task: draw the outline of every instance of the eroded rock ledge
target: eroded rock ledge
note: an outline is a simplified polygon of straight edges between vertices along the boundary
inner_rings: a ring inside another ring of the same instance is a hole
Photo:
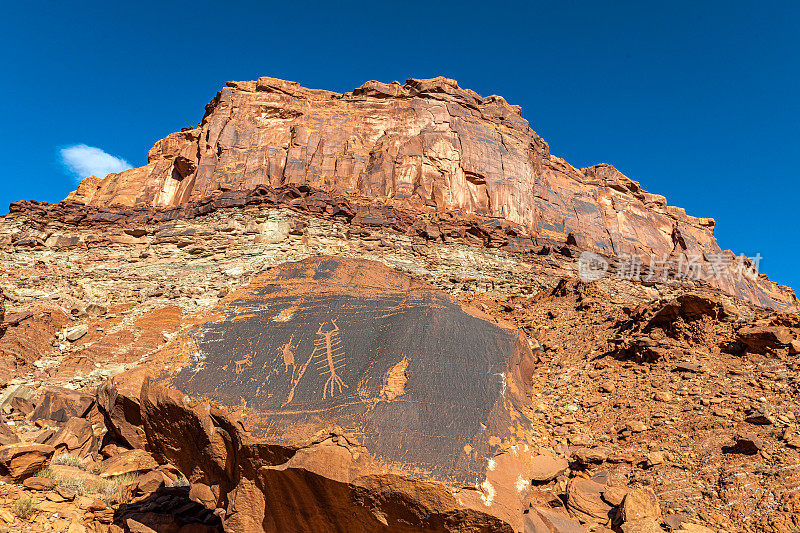
[[[528,228],[505,219],[465,212],[442,212],[430,207],[415,207],[406,202],[373,198],[355,194],[315,189],[306,185],[274,187],[259,185],[251,189],[217,191],[202,199],[171,207],[123,206],[85,205],[68,199],[58,204],[24,201],[11,204],[6,226],[0,229],[0,245],[13,246],[15,250],[36,249],[62,249],[92,247],[108,244],[147,244],[152,238],[177,237],[182,235],[166,235],[152,226],[202,217],[220,210],[253,208],[271,206],[347,223],[356,234],[368,235],[371,229],[394,231],[422,239],[426,242],[462,243],[536,257],[556,254],[571,262],[585,249],[593,250],[580,236],[571,232],[566,235],[530,232]],[[764,274],[754,279],[746,277],[720,277],[698,282],[689,280],[688,285],[709,285],[761,307],[789,311],[800,307],[792,289],[770,281]],[[698,253],[697,249],[682,248],[687,242],[677,230],[673,235],[676,240],[676,253],[669,255],[677,264],[678,254],[686,256]],[[102,232],[92,237],[92,243],[69,231],[70,227],[85,229],[102,228]],[[708,258],[702,255],[701,263],[706,271],[711,267]],[[292,234],[303,235],[305,229],[300,225],[291,230]],[[19,219],[21,229],[13,231],[12,219]],[[612,260],[615,254],[593,248]],[[628,184],[633,194],[643,194],[634,185]],[[733,253],[726,250],[725,255],[735,264]],[[670,275],[672,282],[678,282],[673,269]],[[610,276],[615,268],[612,263]]]

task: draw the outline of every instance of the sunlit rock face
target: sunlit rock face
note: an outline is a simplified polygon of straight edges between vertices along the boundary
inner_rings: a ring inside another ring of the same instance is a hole
[[[238,511],[229,519],[248,531],[315,531],[315,524],[334,524],[346,531],[465,530],[520,531],[528,486],[517,482],[530,472],[533,443],[525,410],[532,389],[533,357],[526,338],[519,331],[462,305],[432,286],[376,262],[325,256],[274,267],[231,295],[197,324],[169,355],[171,370],[150,369],[157,378],[143,389],[144,423],[150,445],[188,470],[204,472],[196,481],[207,484],[219,498],[227,498]],[[204,409],[171,398],[213,402],[218,413],[207,422],[224,430],[233,447],[215,444],[217,430],[202,423],[189,428],[177,420],[204,416]],[[196,450],[179,444],[188,440],[199,443]]]
[[[409,80],[405,85],[369,82],[350,93],[341,94],[304,88],[295,83],[264,77],[255,82],[231,82],[212,100],[199,127],[171,134],[151,148],[147,166],[85,182],[70,198],[91,205],[111,205],[168,207],[203,199],[218,191],[249,190],[257,186],[305,185],[320,189],[345,191],[422,207],[502,218],[520,224],[535,233],[564,240],[570,232],[579,243],[612,253],[634,250],[670,252],[678,245],[674,235],[676,226],[687,245],[713,245],[713,220],[688,217],[681,210],[667,207],[664,197],[643,192],[638,184],[606,164],[579,170],[550,154],[548,145],[529,126],[518,106],[511,106],[498,96],[483,97],[449,79]]]
[[[447,78],[409,79],[405,84],[371,81],[348,93],[308,89],[294,83],[264,76],[256,81],[229,82],[208,105],[200,126],[171,134],[150,149],[148,165],[103,178],[88,177],[66,200],[96,207],[135,207],[168,208],[200,203],[224,192],[251,191],[259,187],[303,187],[361,198],[414,210],[483,217],[511,222],[537,243],[565,243],[608,256],[632,254],[675,262],[681,254],[698,258],[708,269],[709,255],[721,253],[713,234],[714,219],[689,217],[683,209],[667,205],[665,197],[650,193],[607,163],[579,169],[550,154],[549,145],[530,128],[519,107],[510,105],[500,96],[483,97]],[[708,280],[710,284],[761,305],[788,308],[797,304],[787,290],[765,280],[734,280],[727,276]]]

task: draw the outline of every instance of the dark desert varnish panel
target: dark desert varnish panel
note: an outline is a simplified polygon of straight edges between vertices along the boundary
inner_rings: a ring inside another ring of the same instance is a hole
[[[407,277],[375,263],[357,262],[357,278],[374,279],[365,287],[355,279],[348,283],[353,261],[325,257],[275,269],[270,279],[239,295],[224,307],[224,319],[198,327],[193,337],[201,355],[175,377],[175,385],[186,393],[210,399],[231,409],[243,405],[259,414],[255,426],[247,429],[271,442],[289,444],[297,439],[296,427],[314,431],[335,424],[357,437],[366,447],[387,460],[456,484],[477,482],[496,446],[489,445],[490,437],[507,440],[510,426],[520,425],[507,414],[506,407],[517,400],[508,390],[506,374],[520,363],[520,338],[511,332],[468,313],[442,293],[401,279]],[[465,455],[465,445],[476,452]],[[402,374],[392,379],[393,369]]]

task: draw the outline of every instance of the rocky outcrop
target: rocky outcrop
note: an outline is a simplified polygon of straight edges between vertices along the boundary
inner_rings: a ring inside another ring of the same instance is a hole
[[[207,107],[203,122],[196,128],[175,133],[156,143],[148,155],[149,165],[103,178],[88,177],[68,200],[95,206],[107,205],[169,207],[203,199],[218,191],[251,189],[259,185],[275,187],[290,185],[348,192],[445,211],[472,213],[513,221],[532,232],[564,242],[570,233],[585,248],[616,254],[627,252],[668,254],[678,249],[716,251],[713,235],[714,220],[689,217],[679,208],[668,207],[663,196],[651,194],[608,164],[579,169],[550,154],[549,148],[521,116],[521,109],[498,96],[483,97],[447,78],[411,79],[403,85],[372,81],[348,94],[311,90],[292,82],[263,77],[254,82],[230,82]]]
[[[578,170],[551,153],[547,143],[530,128],[519,107],[510,105],[500,96],[483,97],[447,78],[409,79],[405,84],[371,81],[346,94],[304,88],[298,84],[263,76],[256,81],[231,82],[210,102],[200,125],[171,134],[155,144],[148,154],[148,165],[103,178],[89,177],[66,200],[93,207],[152,208],[164,209],[200,203],[220,193],[292,186],[357,196],[413,209],[484,217],[513,223],[536,241],[566,243],[610,257],[631,254],[677,259],[681,254],[698,258],[710,273],[709,255],[721,253],[713,235],[714,219],[689,217],[682,208],[668,206],[664,197],[644,191],[639,184],[606,163]],[[767,280],[731,279],[727,276],[710,282],[740,296],[754,291],[741,288],[753,284],[779,296],[746,296],[760,304],[791,299],[786,290],[771,286]]]
[[[518,332],[458,304],[430,286],[375,262],[323,257],[277,267],[230,295],[192,334],[158,356],[149,367],[155,379],[145,381],[139,401],[148,447],[177,465],[215,507],[227,507],[226,528],[231,531],[387,531],[432,530],[441,531],[520,530],[531,471],[531,441],[525,435],[530,422],[522,413],[530,387],[533,360],[527,342]],[[161,359],[172,361],[167,371],[158,370]]]

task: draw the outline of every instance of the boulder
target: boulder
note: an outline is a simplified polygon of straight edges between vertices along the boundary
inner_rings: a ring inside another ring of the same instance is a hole
[[[156,492],[157,490],[165,485],[165,480],[163,475],[158,471],[151,471],[138,477],[137,483],[137,492],[140,494],[150,494]]]
[[[58,431],[48,443],[54,447],[57,453],[65,453],[76,456],[80,458],[84,458],[97,451],[98,445],[91,422],[85,419],[73,417]]]
[[[796,355],[800,354],[800,339],[793,339],[789,344],[789,354],[792,355]]]
[[[94,399],[93,395],[87,393],[59,387],[48,387],[45,390],[36,408],[30,416],[31,420],[47,420],[59,423],[65,423],[71,418],[75,417],[82,418],[87,415],[94,403]]]
[[[531,479],[531,444],[524,440],[531,423],[522,413],[531,389],[533,358],[526,338],[509,326],[490,322],[484,314],[457,303],[434,287],[379,263],[335,257],[320,257],[279,266],[255,278],[250,285],[228,295],[207,321],[187,333],[196,349],[174,352],[189,343],[178,342],[151,357],[146,367],[118,377],[118,381],[135,379],[135,374],[149,373],[139,396],[148,448],[177,466],[191,483],[208,487],[218,506],[227,499],[226,526],[233,530],[316,530],[322,527],[358,532],[392,528],[455,530],[521,530],[527,479]],[[200,499],[209,506],[208,491]]]
[[[64,337],[69,341],[74,342],[78,340],[84,336],[88,333],[88,325],[83,324],[72,328],[66,331]]]
[[[144,448],[145,438],[140,410],[140,405],[138,396],[141,389],[141,379],[128,380],[119,386],[113,378],[102,384],[97,391],[97,405],[101,412],[107,429],[116,441],[131,448]]]
[[[576,520],[571,517],[563,510],[537,506],[532,508],[525,516],[524,525],[524,533],[587,533],[587,530]]]
[[[657,520],[645,518],[623,523],[620,528],[623,533],[664,533],[664,531]]]
[[[650,327],[656,326],[663,327],[668,326],[679,317],[688,322],[699,320],[704,317],[716,320],[734,320],[739,317],[736,309],[725,304],[716,298],[701,294],[689,293],[680,296],[673,300],[666,303],[654,314],[649,323]]]
[[[749,352],[762,354],[770,350],[787,347],[793,339],[790,331],[787,327],[781,326],[747,326],[739,329],[738,334],[739,341],[744,345]]]
[[[607,449],[599,447],[597,448],[579,448],[574,454],[577,461],[583,465],[600,464],[607,460],[609,453]]]
[[[21,396],[16,396],[11,400],[10,404],[12,408],[17,411],[24,416],[27,416],[32,413],[35,409],[35,404],[29,399],[25,398]]]
[[[532,466],[531,479],[535,482],[546,482],[554,479],[568,469],[569,463],[566,458],[546,455],[537,455],[532,458]]]
[[[722,447],[723,453],[750,455],[754,455],[764,448],[763,440],[754,433],[750,432],[741,431],[733,435],[733,436],[728,443]]]
[[[6,424],[0,422],[0,445],[10,444],[19,442],[19,438],[16,432],[10,427]]]
[[[105,460],[101,463],[100,476],[104,478],[116,476],[131,473],[147,472],[158,468],[158,463],[149,452],[139,449],[134,449],[114,456]]]
[[[41,444],[35,444],[22,442],[0,446],[0,475],[10,479],[15,482],[19,482],[34,474],[47,464],[53,455],[55,450],[52,446]]]
[[[584,522],[604,523],[609,519],[612,508],[603,498],[603,494],[607,488],[606,486],[588,479],[582,478],[574,478],[567,484],[567,508]]]
[[[651,520],[659,523],[662,516],[660,506],[656,495],[651,488],[639,488],[629,490],[621,506],[621,516],[623,523],[633,522],[641,520]]]
[[[20,398],[28,400],[32,399],[35,393],[34,390],[24,385],[19,384],[17,385],[8,385],[0,394],[0,409],[4,409],[7,405],[11,405],[15,398]]]

